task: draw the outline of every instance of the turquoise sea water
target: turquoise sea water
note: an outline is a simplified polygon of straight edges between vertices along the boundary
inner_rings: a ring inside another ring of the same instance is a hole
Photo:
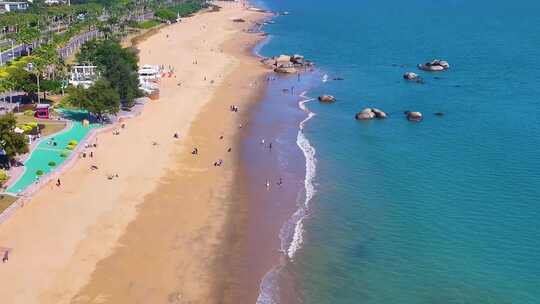
[[[275,24],[265,27],[271,38],[261,49],[261,54],[300,53],[315,61],[320,73],[345,79],[318,83],[307,95],[313,97],[326,93],[337,96],[338,102],[332,105],[322,105],[313,100],[305,105],[317,115],[305,124],[304,134],[316,151],[316,174],[313,180],[315,191],[302,226],[302,241],[285,267],[297,291],[293,302],[314,303],[422,304],[487,303],[540,303],[540,75],[538,67],[540,63],[540,1],[515,1],[413,0],[409,1],[341,0],[264,0],[263,6],[279,12],[289,11],[291,15],[276,17]],[[379,107],[391,116],[386,120],[360,122],[354,120],[354,114],[367,106]],[[449,60],[450,70],[440,73],[418,72],[415,65],[436,58]],[[404,110],[422,111],[426,117],[420,124],[405,121]],[[406,83],[401,77],[408,70],[423,75],[426,84]],[[443,117],[434,116],[434,112],[445,112]]]

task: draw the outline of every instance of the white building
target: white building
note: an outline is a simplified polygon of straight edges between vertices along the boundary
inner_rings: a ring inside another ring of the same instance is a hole
[[[29,1],[0,1],[0,10],[6,12],[23,11],[28,9],[29,5]]]

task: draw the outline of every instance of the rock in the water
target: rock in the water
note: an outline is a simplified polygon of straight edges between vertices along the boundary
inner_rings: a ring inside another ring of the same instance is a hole
[[[433,115],[438,116],[444,116],[444,113],[442,112],[437,112]]]
[[[290,60],[294,63],[297,64],[303,64],[304,62],[304,56],[303,56],[296,54],[292,56]]]
[[[292,56],[286,55],[281,55],[276,57],[266,58],[262,59],[261,62],[268,67],[279,73],[294,73],[299,72],[315,65],[309,60],[305,60],[303,56],[296,54]],[[291,68],[297,69],[297,71],[292,72]]]
[[[274,68],[274,72],[278,73],[287,74],[293,74],[298,72],[296,68],[292,67],[279,67],[275,69]]]
[[[372,111],[375,115],[376,118],[382,119],[387,118],[387,114],[381,110],[376,108],[373,108]]]
[[[419,64],[418,67],[419,69],[427,71],[441,71],[445,70],[449,68],[449,64],[447,61],[435,59],[430,62],[428,62],[424,64]]]
[[[318,97],[318,100],[323,103],[332,103],[336,101],[336,98],[334,96],[330,95],[323,95]]]
[[[403,76],[404,79],[409,80],[417,80],[419,78],[418,74],[411,72],[406,72]]]
[[[420,121],[424,118],[423,117],[421,112],[413,111],[407,111],[406,115],[408,120],[411,121]]]
[[[280,68],[292,68],[296,66],[291,62],[277,62],[277,67]]]
[[[357,113],[355,117],[358,120],[369,120],[374,118],[375,116],[376,115],[372,112],[363,113],[365,112],[363,112],[359,112],[361,113]]]
[[[356,114],[355,118],[358,120],[369,120],[375,118],[382,119],[387,118],[387,114],[379,109],[375,108],[365,108],[360,112]]]
[[[261,60],[262,63],[267,66],[271,67],[276,65],[276,60],[273,58],[265,58]]]
[[[291,56],[285,55],[281,55],[276,58],[275,57],[276,61],[276,62],[280,63],[285,62],[291,62]]]

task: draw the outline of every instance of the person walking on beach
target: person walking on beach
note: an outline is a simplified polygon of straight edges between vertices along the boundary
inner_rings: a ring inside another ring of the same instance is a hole
[[[6,249],[4,252],[2,262],[5,263],[9,260],[9,250]]]
[[[280,177],[278,182],[277,183],[278,186],[281,186],[283,183],[282,178]]]
[[[61,182],[59,178],[58,177],[56,184],[57,187],[60,187],[61,186]]]
[[[266,180],[266,188],[269,189],[270,187],[270,181],[268,180]]]

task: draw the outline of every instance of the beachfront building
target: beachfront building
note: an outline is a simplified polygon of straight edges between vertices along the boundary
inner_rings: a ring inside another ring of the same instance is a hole
[[[161,77],[161,70],[159,66],[153,65],[144,65],[138,70],[139,82],[139,89],[152,99],[159,99],[159,87],[157,84]]]
[[[45,0],[44,3],[48,5],[59,5],[68,3],[68,1],[64,0]]]
[[[140,83],[148,82],[149,81],[154,82],[159,80],[161,76],[161,72],[159,67],[155,65],[150,65],[146,64],[148,65],[143,65],[138,71],[139,79]]]
[[[10,12],[21,11],[27,10],[29,6],[29,2],[27,1],[0,1],[0,13]]]
[[[78,86],[80,85],[84,87],[84,88],[88,88],[93,85],[99,76],[97,70],[97,66],[83,65],[72,66],[70,73],[70,78],[69,83],[74,86]]]

